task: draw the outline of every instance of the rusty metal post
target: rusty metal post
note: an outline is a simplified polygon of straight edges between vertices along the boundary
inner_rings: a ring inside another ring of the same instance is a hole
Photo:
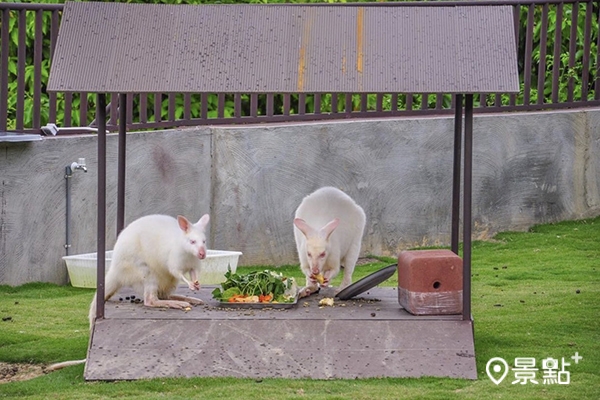
[[[458,255],[459,243],[460,201],[461,171],[460,173],[461,163],[462,131],[462,117],[463,107],[462,109],[463,98],[463,94],[455,94],[455,110],[454,133],[454,147],[453,170],[452,206],[452,215],[451,219],[452,223],[451,230],[451,251]]]
[[[465,97],[465,124],[464,147],[464,167],[463,208],[463,320],[471,320],[471,243],[472,221],[472,150],[473,128],[473,95],[468,93]]]
[[[119,123],[118,146],[118,178],[117,211],[117,235],[123,230],[124,226],[125,192],[126,162],[126,126],[127,108],[126,103],[127,95],[122,92],[119,96]]]
[[[104,92],[97,94],[97,105],[96,112],[98,132],[98,165],[97,220],[97,286],[96,319],[104,319],[105,272],[105,265],[106,241],[105,237],[106,225],[106,113],[105,108],[106,100]]]

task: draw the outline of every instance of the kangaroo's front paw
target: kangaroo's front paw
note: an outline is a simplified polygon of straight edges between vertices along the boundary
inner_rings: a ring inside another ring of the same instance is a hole
[[[190,290],[195,291],[200,290],[200,284],[198,280],[193,281],[195,282],[190,282],[188,286]]]
[[[328,286],[330,282],[330,278],[326,275],[322,274],[319,274],[311,276],[311,283],[318,283],[318,285],[322,287],[326,287]]]

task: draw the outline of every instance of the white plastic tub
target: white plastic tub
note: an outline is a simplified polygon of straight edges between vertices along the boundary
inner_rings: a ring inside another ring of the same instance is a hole
[[[201,261],[201,270],[199,278],[201,285],[219,284],[225,281],[225,277],[224,276],[227,271],[229,266],[232,272],[236,272],[239,259],[243,252],[235,251],[211,250],[209,248],[205,259]]]
[[[97,274],[97,253],[86,253],[88,254],[71,255],[62,257],[66,264],[71,285],[75,287],[90,288],[96,288]],[[112,254],[112,250],[110,251],[106,251],[106,267],[107,269],[110,265]]]
[[[228,265],[234,273],[237,268],[239,257],[242,253],[237,251],[207,250],[207,255],[205,259],[201,261],[201,271],[199,279],[201,285],[212,284],[219,284],[225,280],[224,274],[228,271]],[[96,288],[97,266],[97,253],[88,253],[86,254],[72,255],[62,257],[66,264],[72,287],[92,288]],[[112,255],[112,250],[106,252],[106,269],[110,266]]]

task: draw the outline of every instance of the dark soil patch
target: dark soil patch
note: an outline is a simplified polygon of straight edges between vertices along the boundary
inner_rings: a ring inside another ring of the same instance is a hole
[[[17,381],[22,381],[32,379],[45,374],[45,366],[36,364],[16,364],[0,362],[0,384],[5,383]]]

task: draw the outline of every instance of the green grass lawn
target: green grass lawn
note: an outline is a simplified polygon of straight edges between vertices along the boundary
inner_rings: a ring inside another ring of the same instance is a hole
[[[133,398],[140,399],[239,399],[246,398],[269,399],[580,399],[600,399],[600,217],[593,219],[532,227],[529,232],[509,232],[498,234],[491,242],[473,242],[472,308],[475,330],[475,344],[478,379],[474,381],[442,378],[333,380],[202,378],[157,379],[125,382],[84,382],[82,364],[25,381],[0,384],[0,398],[59,399]],[[0,362],[46,364],[85,357],[88,343],[87,311],[93,290],[37,283],[16,287],[0,286]],[[514,368],[516,358],[536,358],[538,384],[511,384],[515,377],[511,371],[498,386],[491,382],[485,371],[486,363],[493,357],[502,357]],[[569,385],[543,384],[542,360],[549,357],[572,364],[564,368],[570,375]],[[395,263],[394,259],[380,258],[379,262],[357,267],[354,281],[390,263]],[[281,267],[285,274],[301,278],[298,266]],[[397,286],[397,275],[393,276],[384,285]],[[576,352],[583,358],[576,365],[572,357]],[[254,268],[238,268],[242,274]],[[332,283],[339,284],[339,277]]]

